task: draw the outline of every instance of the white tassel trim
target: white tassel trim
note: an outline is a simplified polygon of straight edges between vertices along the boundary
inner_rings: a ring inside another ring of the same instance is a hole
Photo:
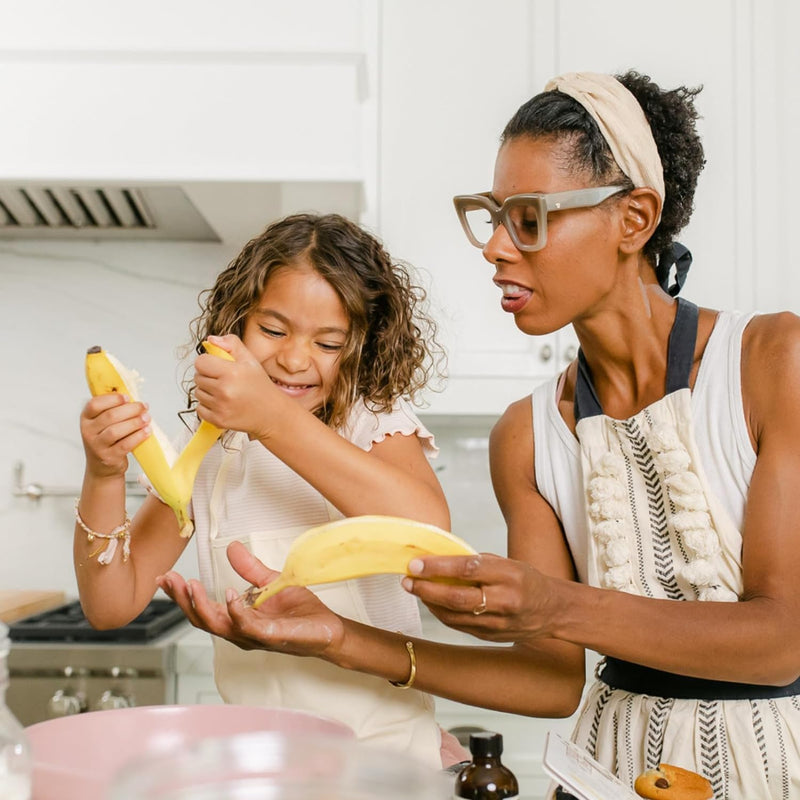
[[[714,561],[722,551],[718,535],[708,510],[708,504],[699,477],[691,468],[691,458],[673,426],[661,424],[653,427],[648,436],[648,443],[656,454],[655,461],[657,468],[662,472],[667,493],[676,511],[670,515],[669,522],[681,537],[689,558],[688,562],[681,572],[682,577],[697,588],[699,600],[733,601],[738,599],[735,593],[721,586],[718,571]]]
[[[597,546],[599,578],[601,587],[625,591],[633,591],[633,571],[630,558],[630,547],[628,541],[628,533],[631,529],[630,513],[625,482],[625,466],[622,457],[607,452],[599,461],[587,484],[588,509],[593,535]]]

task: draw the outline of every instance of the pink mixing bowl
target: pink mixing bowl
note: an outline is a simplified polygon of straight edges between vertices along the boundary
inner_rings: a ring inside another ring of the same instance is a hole
[[[34,754],[33,800],[105,800],[113,776],[130,760],[146,756],[159,756],[203,740],[259,731],[268,731],[293,735],[310,735],[354,739],[354,732],[342,723],[298,711],[231,705],[163,705],[96,711],[51,720],[31,725],[26,730]]]

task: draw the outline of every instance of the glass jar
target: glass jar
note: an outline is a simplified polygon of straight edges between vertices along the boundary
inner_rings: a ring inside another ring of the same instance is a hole
[[[450,791],[445,791],[439,771],[414,760],[342,737],[315,735],[285,734],[277,731],[266,731],[198,741],[187,747],[154,756],[146,756],[129,762],[117,774],[112,782],[109,800],[321,800],[450,800]]]
[[[6,705],[6,692],[9,678],[7,661],[10,645],[7,626],[0,621],[0,797],[4,800],[30,800],[32,787],[32,758],[29,744],[24,729]]]

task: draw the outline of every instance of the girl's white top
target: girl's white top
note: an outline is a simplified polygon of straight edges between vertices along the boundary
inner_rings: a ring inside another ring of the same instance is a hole
[[[307,529],[343,517],[320,493],[261,444],[241,433],[227,436],[210,451],[201,466],[194,486],[193,507],[201,579],[210,595],[222,603],[226,587],[242,592],[247,584],[232,570],[225,553],[229,542],[240,541],[268,566],[280,571],[291,543]],[[342,669],[325,661],[260,650],[246,651],[214,636],[216,687],[227,703],[289,708],[330,717],[351,726],[361,742],[422,760],[433,767],[441,768],[441,739],[432,696],[416,690],[402,691],[381,678]],[[422,634],[418,600],[401,588],[399,575],[377,575],[312,588],[327,606],[344,617],[418,638]],[[437,453],[432,436],[415,415],[409,403],[401,399],[389,413],[373,413],[361,402],[355,406],[340,434],[365,452],[394,433],[418,438],[429,457]]]

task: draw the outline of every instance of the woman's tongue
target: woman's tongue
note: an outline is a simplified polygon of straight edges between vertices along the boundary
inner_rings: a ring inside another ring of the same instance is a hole
[[[501,305],[504,311],[511,313],[515,313],[521,310],[527,303],[532,294],[532,291],[524,287],[508,284],[504,284],[502,288],[503,295],[501,301]]]

